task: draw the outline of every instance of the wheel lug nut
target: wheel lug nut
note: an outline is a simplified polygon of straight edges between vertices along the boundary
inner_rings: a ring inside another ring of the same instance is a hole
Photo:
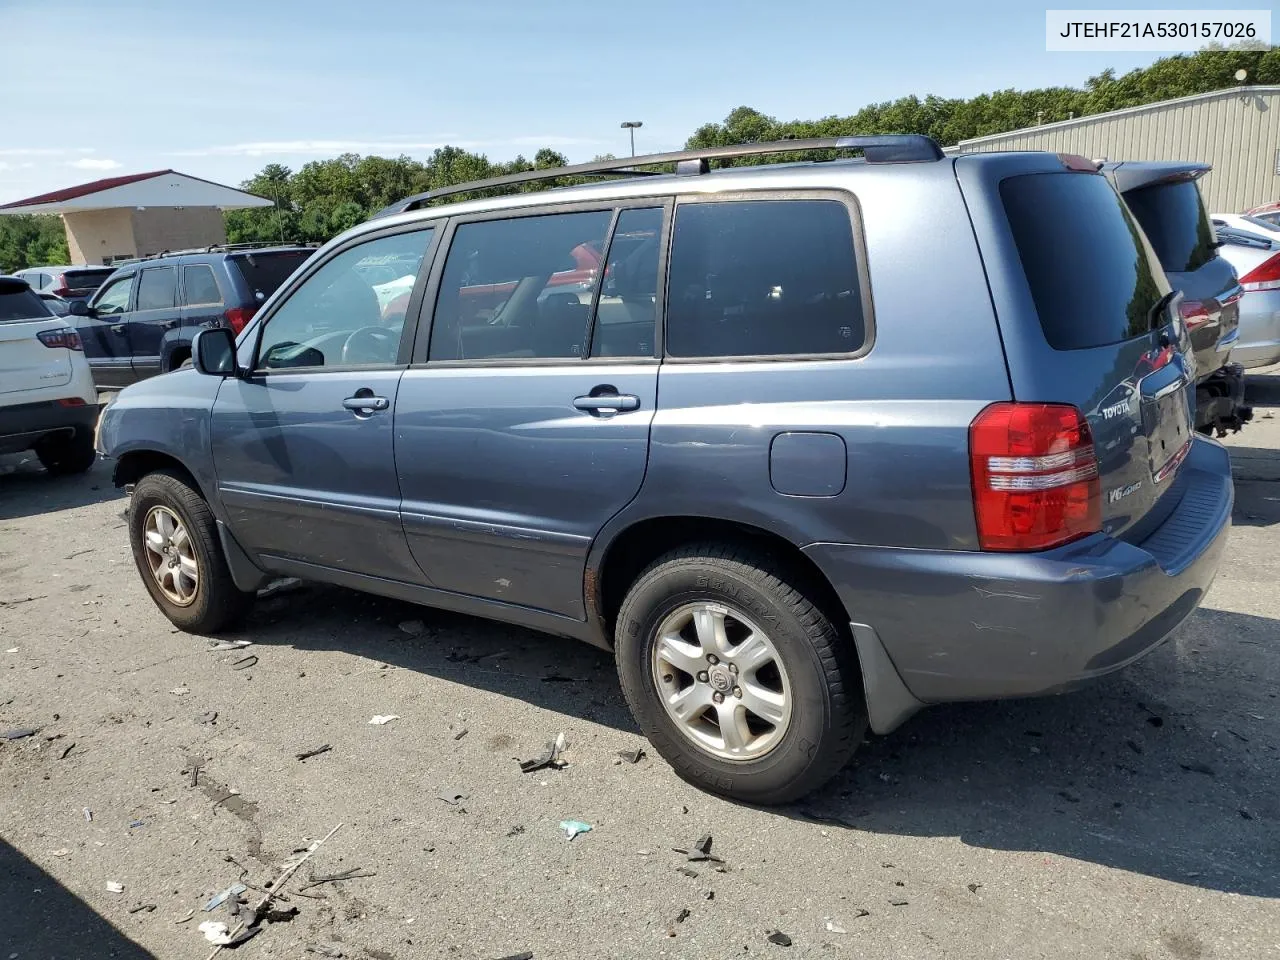
[[[697,674],[698,681],[705,683],[709,681],[709,675],[707,671],[702,671]]]
[[[718,692],[713,693],[713,701],[717,704],[723,703],[724,699],[723,693]]]
[[[716,655],[712,654],[708,654],[707,659],[708,663],[712,665],[716,665],[719,661]]]
[[[742,698],[743,694],[741,687],[734,687],[733,692],[734,697],[740,699]]]
[[[732,674],[737,675],[739,671],[739,669],[736,664],[731,664],[727,667]]]

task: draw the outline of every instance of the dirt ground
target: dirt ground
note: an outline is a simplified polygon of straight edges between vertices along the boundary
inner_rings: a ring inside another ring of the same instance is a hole
[[[211,949],[197,926],[208,919],[236,925],[226,905],[204,913],[205,901],[237,880],[261,888],[295,852],[342,825],[286,887],[294,918],[282,917],[227,957],[490,960],[530,951],[535,958],[942,957],[1256,960],[1280,955],[1280,408],[1280,375],[1252,378],[1259,420],[1230,440],[1237,477],[1237,510],[1226,561],[1204,607],[1167,643],[1136,666],[1069,696],[931,708],[888,737],[871,739],[829,789],[788,810],[755,809],[718,800],[680,782],[659,758],[620,763],[616,753],[646,746],[625,710],[607,653],[529,632],[321,586],[298,585],[261,602],[235,651],[174,631],[146,596],[128,552],[122,497],[101,465],[85,477],[50,480],[30,458],[0,458],[0,731],[34,727],[35,735],[0,743],[0,959],[205,958]],[[561,731],[569,742],[566,768],[522,774],[515,759],[534,756]],[[725,863],[691,862],[677,851],[707,833]],[[569,842],[556,825],[567,818],[589,822],[592,831]],[[367,874],[302,890],[304,882],[353,869]],[[790,948],[766,939],[777,930],[790,937]],[[332,749],[304,761],[296,755],[326,745]]]

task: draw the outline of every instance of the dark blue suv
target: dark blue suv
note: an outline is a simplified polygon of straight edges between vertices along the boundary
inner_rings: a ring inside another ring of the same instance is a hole
[[[179,367],[191,357],[191,342],[198,330],[223,325],[238,334],[270,295],[314,252],[312,248],[295,245],[269,248],[254,245],[245,249],[229,246],[158,256],[126,264],[114,272],[87,303],[72,303],[70,311],[76,325],[97,387],[117,388]]]

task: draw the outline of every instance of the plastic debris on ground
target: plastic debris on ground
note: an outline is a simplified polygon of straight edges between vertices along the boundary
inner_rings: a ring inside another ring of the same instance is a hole
[[[830,920],[827,920],[825,926],[827,931],[832,933],[841,934],[847,933],[847,930],[841,925]]]
[[[209,943],[222,946],[229,945],[231,940],[230,930],[226,923],[218,921],[206,921],[199,924],[199,929]]]
[[[617,755],[622,761],[631,764],[635,764],[645,757],[647,753],[641,748],[631,750],[627,750],[619,751]]]
[[[367,722],[371,725],[384,725],[396,720],[400,719],[399,715],[375,715]]]
[[[572,841],[577,835],[589,832],[592,830],[591,825],[581,821],[575,820],[564,820],[559,823],[559,827],[568,840]]]
[[[59,858],[68,856],[70,851],[65,848],[61,848],[56,850],[52,851],[52,855]]]
[[[36,728],[16,728],[0,733],[0,739],[11,740],[16,740],[23,739],[34,736],[39,732]]]
[[[212,897],[202,908],[204,912],[211,912],[221,905],[230,898],[238,896],[246,891],[247,887],[242,883],[235,883]]]
[[[176,925],[188,922],[195,916],[195,910],[191,909],[183,916],[174,920],[173,923]]]
[[[170,693],[176,696],[184,696],[190,694],[190,689],[187,685],[182,685],[169,690]]]
[[[258,656],[251,654],[231,664],[233,670],[241,670],[248,669],[256,665],[259,661]]]
[[[468,728],[464,727],[453,735],[453,741],[459,741],[465,737],[469,732]]]
[[[561,759],[561,755],[567,747],[567,741],[562,731],[556,738],[548,743],[542,753],[535,757],[524,761],[519,761],[521,772],[528,773],[550,767],[558,769],[568,764]]]
[[[317,877],[311,877],[308,882],[298,887],[296,891],[305,891],[320,885],[342,881],[377,876],[376,871],[365,870],[364,868],[353,868],[339,873]]]
[[[207,652],[218,652],[239,650],[252,645],[252,641],[244,640],[232,640],[215,643],[208,648]]]
[[[331,751],[332,747],[327,743],[313,749],[295,755],[299,761],[304,761]]]
[[[534,956],[533,951],[524,951],[520,953],[509,955],[498,960],[533,960]]]
[[[115,894],[121,894],[124,890],[123,884],[115,881],[107,881],[105,885],[106,891]]]
[[[93,822],[93,815],[91,810],[87,807],[82,809],[82,814],[86,822]]]
[[[769,942],[779,946],[786,947],[792,946],[792,940],[788,935],[780,931],[774,931],[768,935],[767,939]]]

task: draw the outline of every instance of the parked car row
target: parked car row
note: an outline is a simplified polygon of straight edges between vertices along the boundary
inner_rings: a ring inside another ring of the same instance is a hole
[[[1240,306],[1240,337],[1231,354],[1232,358],[1248,369],[1280,363],[1280,221],[1247,215],[1213,214],[1212,221],[1220,246],[1219,252],[1235,269],[1244,293]]]
[[[230,323],[200,329],[191,342],[192,367],[124,388],[100,417],[98,446],[131,496],[127,521],[137,570],[159,609],[179,628],[211,634],[235,625],[267,578],[287,574],[516,623],[613,649],[627,702],[655,749],[692,783],[748,802],[783,803],[814,789],[840,769],[870,729],[887,733],[928,703],[1052,693],[1125,666],[1163,641],[1197,606],[1213,579],[1229,529],[1233,494],[1226,449],[1196,432],[1198,399],[1230,356],[1242,290],[1218,253],[1195,186],[1196,168],[1105,170],[1085,158],[1036,152],[947,156],[928,137],[902,136],[789,141],[594,163],[485,181],[408,198],[327,244],[268,296],[237,335]],[[88,305],[98,323],[110,304],[137,315],[151,262],[124,271]],[[709,170],[719,158],[810,150],[862,151],[862,159]],[[559,176],[611,174],[613,181],[457,202],[448,196]],[[175,305],[184,300],[181,262],[172,277]],[[632,175],[655,164],[671,164],[676,174]]]

